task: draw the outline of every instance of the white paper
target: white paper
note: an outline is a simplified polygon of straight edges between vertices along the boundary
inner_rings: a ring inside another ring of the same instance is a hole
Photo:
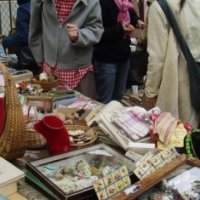
[[[6,160],[4,158],[0,157],[0,187],[2,187],[10,183],[18,180],[25,176],[24,172],[19,169],[12,164]]]

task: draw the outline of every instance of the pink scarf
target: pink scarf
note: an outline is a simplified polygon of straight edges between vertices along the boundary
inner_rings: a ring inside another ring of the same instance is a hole
[[[133,4],[128,1],[130,0],[115,0],[115,2],[117,6],[119,9],[118,17],[117,21],[122,24],[124,25],[129,24],[130,24],[130,16],[128,10],[129,12],[129,9],[133,8]]]

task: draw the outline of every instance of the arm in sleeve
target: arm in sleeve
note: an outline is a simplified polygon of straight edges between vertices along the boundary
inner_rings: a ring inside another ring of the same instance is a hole
[[[132,9],[129,11],[131,22],[131,24],[135,27],[137,27],[138,23],[139,18],[140,19],[134,9]]]
[[[29,8],[24,7],[20,6],[17,11],[16,22],[16,26],[15,33],[4,38],[4,39],[2,42],[4,48],[16,47],[20,47],[28,45],[28,37],[29,27],[30,13]]]
[[[43,1],[39,0],[31,0],[31,14],[29,32],[29,45],[30,47],[34,57],[37,63],[42,63],[44,60],[43,44],[42,37],[42,13]]]
[[[104,26],[104,32],[102,36],[102,41],[110,41],[108,42],[112,41],[115,42],[113,41],[120,39],[121,37],[122,39],[125,33],[123,28],[121,24],[119,23],[116,24],[116,25],[109,27]]]
[[[147,50],[149,54],[148,62],[147,77],[145,85],[145,95],[148,97],[153,97],[158,95],[161,82],[162,78],[163,70],[167,48],[168,38],[168,32],[169,30],[165,15],[164,14],[161,9],[157,2],[154,2],[151,6],[149,11],[148,20],[148,37]]]
[[[113,4],[109,3],[111,2],[106,0],[104,1],[102,0],[100,1],[101,5],[102,15],[104,31],[102,36],[101,41],[107,43],[105,42],[109,42],[113,41],[114,42],[120,40],[118,39],[122,39],[125,33],[123,28],[121,24],[115,21],[117,20],[111,15],[113,14],[109,12],[113,9]]]
[[[94,2],[92,3],[94,3],[88,16],[85,24],[82,29],[81,27],[79,30],[79,35],[78,40],[72,45],[79,46],[83,46],[81,47],[88,46],[92,46],[96,44],[100,41],[103,31],[103,26],[102,21],[101,10],[100,5],[98,0],[93,0]]]

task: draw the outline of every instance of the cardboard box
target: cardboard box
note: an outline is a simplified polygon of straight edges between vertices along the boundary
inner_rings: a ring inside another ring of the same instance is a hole
[[[16,83],[19,83],[25,81],[29,81],[27,82],[31,81],[32,77],[33,77],[33,73],[31,71],[27,70],[20,70],[22,71],[18,71],[15,73],[11,74],[12,78],[14,79]]]

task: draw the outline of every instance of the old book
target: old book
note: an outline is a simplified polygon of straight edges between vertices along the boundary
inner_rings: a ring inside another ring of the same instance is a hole
[[[8,196],[8,199],[11,200],[26,200],[28,199],[16,192]]]
[[[19,169],[11,163],[4,159],[5,158],[0,157],[0,194],[3,194],[4,196],[8,196],[16,192],[17,192],[17,181],[23,178],[25,175],[23,171]]]
[[[27,82],[31,81],[32,76],[33,78],[33,73],[29,70],[19,70],[21,71],[17,71],[13,73],[11,73],[11,75],[15,82],[18,83],[25,81],[29,81]]]
[[[15,181],[11,183],[8,183],[7,185],[0,187],[0,194],[5,195],[3,196],[8,196],[16,192],[17,192],[17,182]]]
[[[41,181],[32,173],[30,172],[32,171],[26,170],[26,175],[25,179],[27,183],[28,183],[38,190],[39,191],[41,192],[50,199],[53,200],[59,200],[59,197],[55,194],[54,193],[49,187],[48,189],[48,186]]]
[[[113,112],[121,109],[125,107],[119,102],[117,101],[112,101],[110,102],[103,107],[103,108],[96,116],[93,120],[97,122],[97,124],[100,120],[101,122],[100,116],[103,114],[111,113]]]

